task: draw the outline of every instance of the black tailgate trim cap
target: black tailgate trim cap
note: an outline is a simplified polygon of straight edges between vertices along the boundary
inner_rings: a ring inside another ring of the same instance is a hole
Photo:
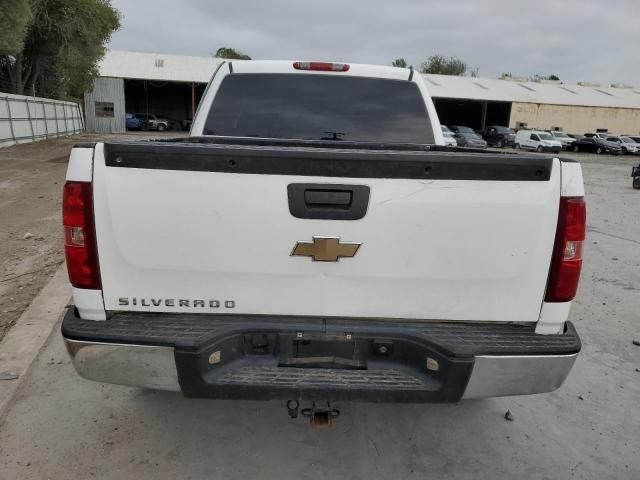
[[[253,174],[337,177],[342,178],[374,178],[450,180],[521,181],[549,181],[554,158],[541,155],[504,154],[483,151],[471,152],[458,150],[444,151],[438,148],[433,151],[379,150],[241,145],[153,142],[117,143],[104,143],[107,167]]]

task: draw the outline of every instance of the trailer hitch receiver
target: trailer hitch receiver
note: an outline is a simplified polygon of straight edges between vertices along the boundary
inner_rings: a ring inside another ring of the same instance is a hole
[[[340,409],[332,408],[329,401],[315,402],[315,400],[310,408],[303,408],[300,413],[305,417],[309,418],[312,426],[316,428],[329,428],[331,425],[331,421],[340,415]]]

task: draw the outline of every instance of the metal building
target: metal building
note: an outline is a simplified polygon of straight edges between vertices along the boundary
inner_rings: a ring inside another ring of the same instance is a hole
[[[537,82],[437,75],[424,75],[442,124],[451,125],[466,125],[476,129],[489,125],[502,125],[518,128],[560,129],[570,133],[580,133],[603,130],[618,134],[640,134],[640,89],[622,85],[603,86],[596,84],[566,84],[546,81]],[[121,133],[125,131],[125,113],[149,113],[171,119],[174,129],[191,120],[208,81],[221,61],[214,58],[117,51],[109,51],[99,66],[99,75],[92,92],[85,97],[86,123],[88,130],[109,133]]]
[[[513,128],[525,127],[544,129],[558,129],[571,133],[582,133],[603,130],[619,134],[640,132],[640,89],[622,85],[604,87],[594,83],[568,84],[550,81],[537,82],[436,75],[424,75],[442,124],[465,125],[480,129],[487,125],[504,125]]]
[[[124,80],[120,78],[99,77],[94,81],[93,91],[85,95],[85,110],[87,130],[104,133],[120,133],[125,132],[125,109]]]
[[[221,60],[210,57],[199,57],[117,51],[108,51],[99,66],[99,75],[94,84],[93,91],[85,96],[86,124],[87,130],[104,133],[123,133],[125,129],[125,113],[141,113],[152,114],[172,120],[172,128],[179,129],[184,121],[189,121],[194,117],[195,110],[207,84]]]

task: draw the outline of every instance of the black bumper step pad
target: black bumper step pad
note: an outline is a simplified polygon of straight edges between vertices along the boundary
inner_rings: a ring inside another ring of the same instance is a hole
[[[564,333],[552,335],[535,335],[535,326],[511,324],[480,324],[456,322],[441,323],[431,322],[411,322],[395,319],[359,319],[355,320],[329,319],[314,317],[285,317],[245,315],[177,314],[155,313],[115,313],[107,321],[91,321],[79,319],[74,308],[70,308],[65,316],[62,326],[64,336],[73,340],[180,347],[184,349],[196,349],[216,338],[236,333],[249,332],[269,332],[348,333],[365,336],[387,336],[418,339],[429,343],[443,353],[460,357],[482,355],[567,355],[579,352],[581,347],[580,340],[572,324],[567,322]]]
[[[268,366],[245,366],[230,370],[215,382],[221,385],[243,385],[252,386],[269,384],[275,386],[288,388],[305,389],[315,388],[320,389],[330,388],[390,390],[429,390],[436,391],[441,387],[441,383],[429,377],[420,378],[416,375],[393,368],[381,370],[361,370],[310,368],[284,368]]]

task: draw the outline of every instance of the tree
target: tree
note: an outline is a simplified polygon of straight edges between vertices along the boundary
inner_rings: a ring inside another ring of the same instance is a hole
[[[214,56],[217,58],[232,59],[247,60],[251,60],[250,56],[243,53],[238,50],[228,47],[220,47],[216,52]]]
[[[110,0],[31,0],[32,17],[28,23],[22,49],[14,54],[5,54],[0,56],[0,74],[9,81],[15,93],[21,94],[26,92],[40,95],[79,98],[90,89],[97,72],[97,64],[106,51],[106,45],[113,31],[120,27],[120,15],[111,5]]]
[[[463,76],[469,71],[468,65],[457,57],[446,57],[436,54],[429,57],[427,61],[421,64],[421,73]],[[475,69],[470,72],[473,76],[477,76],[477,69]]]
[[[0,12],[3,12],[0,16],[0,55],[9,55],[18,53],[23,47],[27,26],[32,17],[32,14],[29,0],[0,0]]]
[[[530,80],[535,81],[545,80],[560,81],[560,79],[557,75],[553,74],[549,75],[540,74],[536,74],[531,77],[530,76]]]
[[[407,68],[409,66],[404,58],[397,58],[399,59],[395,59],[392,63],[392,66],[397,67],[403,68]]]

